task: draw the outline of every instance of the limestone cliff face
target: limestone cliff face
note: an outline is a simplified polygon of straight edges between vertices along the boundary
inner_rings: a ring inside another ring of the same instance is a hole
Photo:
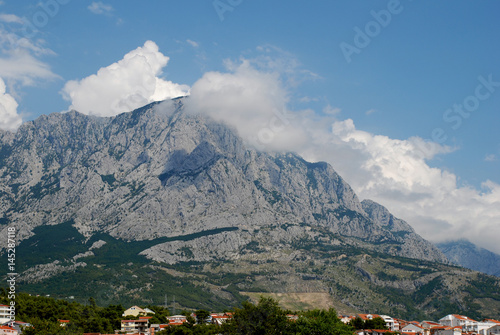
[[[154,103],[137,110],[110,118],[89,117],[74,111],[65,114],[55,113],[23,124],[16,134],[0,132],[0,208],[2,229],[8,224],[17,226],[19,241],[31,236],[35,227],[43,225],[55,225],[72,220],[78,231],[88,237],[100,232],[125,240],[146,240],[190,234],[221,228],[235,227],[239,229],[205,237],[189,242],[167,242],[142,251],[150,258],[170,263],[189,259],[202,261],[238,257],[242,247],[256,241],[262,246],[281,245],[289,248],[294,240],[306,237],[315,238],[310,230],[322,229],[338,236],[339,240],[322,240],[318,243],[333,244],[343,242],[369,245],[373,249],[395,255],[438,261],[447,261],[442,253],[415,233],[407,223],[394,217],[382,206],[370,201],[360,202],[350,186],[326,163],[309,163],[293,153],[265,153],[247,149],[235,131],[224,125],[185,111],[182,98],[158,104]],[[189,247],[189,255],[178,252],[184,247]]]
[[[361,204],[364,210],[373,221],[391,232],[396,240],[401,243],[400,248],[401,248],[400,252],[410,258],[425,259],[435,259],[445,263],[448,261],[446,257],[438,248],[428,241],[424,239],[419,235],[415,233],[414,229],[406,222],[393,216],[387,208],[371,200],[363,200]]]

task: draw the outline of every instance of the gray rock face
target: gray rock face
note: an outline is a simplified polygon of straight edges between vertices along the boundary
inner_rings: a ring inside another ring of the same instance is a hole
[[[0,132],[0,209],[3,231],[8,225],[17,227],[17,237],[19,241],[32,235],[35,227],[42,225],[55,225],[71,220],[83,236],[89,237],[98,232],[105,233],[124,240],[148,240],[197,233],[218,228],[237,227],[241,230],[200,238],[187,242],[180,241],[163,243],[142,252],[151,259],[171,263],[188,259],[201,261],[239,257],[239,253],[244,246],[254,242],[264,247],[280,245],[287,248],[294,239],[311,236],[311,228],[325,230],[343,239],[344,243],[367,243],[374,249],[396,255],[436,261],[446,261],[445,257],[434,247],[415,233],[407,223],[394,217],[383,207],[371,201],[360,202],[350,186],[326,163],[309,163],[293,153],[264,153],[248,149],[232,129],[201,116],[196,116],[183,112],[183,98],[159,104],[154,103],[139,109],[110,118],[89,117],[74,111],[65,114],[55,113],[23,124],[16,134]],[[338,240],[320,242],[334,245]]]
[[[437,246],[448,258],[453,263],[469,269],[500,277],[500,255],[494,253],[486,249],[477,246],[466,240],[456,240],[458,241],[453,241],[438,243]]]
[[[401,243],[401,253],[411,258],[434,260],[438,260],[445,263],[448,261],[445,255],[431,243],[424,239],[419,235],[415,233],[414,229],[406,222],[393,216],[385,207],[371,200],[363,200],[361,203],[364,210],[373,221],[391,232],[396,240]]]

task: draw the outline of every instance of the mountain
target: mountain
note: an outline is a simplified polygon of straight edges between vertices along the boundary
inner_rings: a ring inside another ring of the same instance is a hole
[[[456,241],[449,241],[436,244],[436,245],[446,256],[452,262],[463,267],[495,276],[500,277],[500,255],[494,253],[486,249],[479,247],[472,243],[466,240],[458,240]]]
[[[374,311],[412,318],[438,316],[447,311],[468,313],[472,318],[488,310],[488,315],[500,315],[499,280],[453,266],[437,248],[422,238],[405,222],[396,218],[384,207],[370,200],[360,201],[350,186],[325,162],[310,163],[293,153],[266,153],[247,148],[234,129],[203,116],[192,114],[184,105],[185,97],[161,103],[154,103],[133,111],[109,118],[90,117],[76,112],[51,114],[23,124],[16,133],[0,132],[0,218],[3,237],[8,226],[16,226],[18,290],[84,299],[91,295],[100,303],[163,303],[163,297],[176,295],[179,305],[189,308],[224,309],[258,293],[278,294],[296,299],[299,308],[310,306],[312,295],[342,311]]]

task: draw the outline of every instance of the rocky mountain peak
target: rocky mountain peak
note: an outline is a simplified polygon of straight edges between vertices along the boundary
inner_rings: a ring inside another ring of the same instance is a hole
[[[201,233],[208,230],[236,228],[219,236],[211,236],[192,246],[194,254],[205,259],[207,244],[224,237],[229,242],[217,244],[226,257],[236,257],[241,247],[253,241],[266,245],[287,245],[297,238],[316,238],[323,233],[337,237],[325,243],[369,243],[369,247],[390,254],[429,260],[446,261],[445,257],[434,247],[417,235],[407,223],[394,217],[384,207],[369,200],[360,202],[352,188],[325,162],[309,163],[294,153],[265,153],[247,148],[232,128],[203,116],[191,114],[183,105],[184,97],[167,102],[156,103],[110,118],[91,117],[74,111],[43,116],[22,126],[15,135],[2,135],[0,144],[3,154],[0,167],[2,196],[0,202],[4,222],[18,226],[20,239],[31,236],[35,227],[46,225],[55,225],[72,220],[78,231],[88,238],[98,233],[105,233],[124,240],[151,240],[162,237]],[[183,260],[167,242],[144,251],[149,257],[170,262]],[[216,252],[210,259],[221,256]],[[256,231],[268,233],[251,234]]]

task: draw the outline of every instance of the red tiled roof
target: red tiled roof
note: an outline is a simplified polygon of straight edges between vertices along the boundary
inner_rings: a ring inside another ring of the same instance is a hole
[[[475,320],[471,319],[466,316],[456,314],[452,314],[454,317],[460,320],[466,320],[476,322]]]
[[[495,323],[500,324],[500,321],[493,319],[484,319],[483,321]]]
[[[9,330],[14,330],[14,328],[7,326],[0,326],[0,329]]]
[[[357,317],[358,315],[361,319],[366,320],[368,320],[367,316],[370,315],[373,317],[371,318],[375,318],[380,317],[379,315],[375,314],[357,314]]]

